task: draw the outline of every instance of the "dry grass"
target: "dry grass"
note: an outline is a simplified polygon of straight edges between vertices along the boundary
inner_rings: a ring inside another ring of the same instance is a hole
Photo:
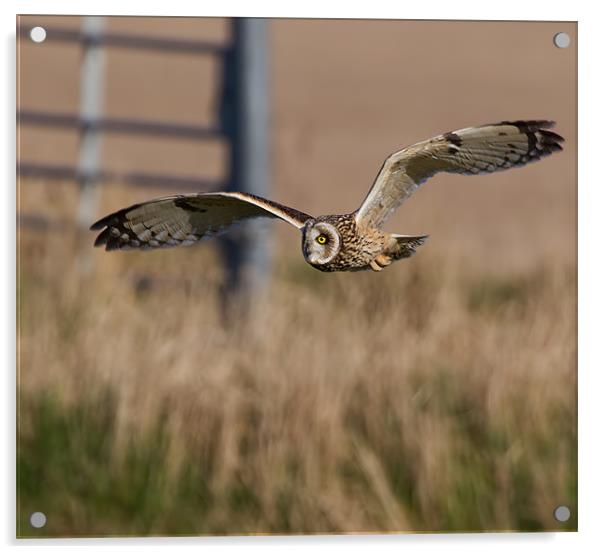
[[[408,531],[538,530],[576,528],[576,517],[563,526],[552,519],[553,508],[564,503],[576,514],[576,279],[574,262],[549,258],[520,273],[491,273],[472,267],[469,260],[446,257],[425,247],[419,255],[378,274],[322,275],[291,256],[281,258],[251,328],[223,323],[215,301],[219,277],[211,247],[140,254],[94,252],[95,271],[81,278],[75,262],[79,236],[25,231],[21,235],[19,291],[20,346],[19,535],[89,535]],[[166,270],[168,280],[146,290],[132,286],[136,275],[157,273],[158,267]],[[28,514],[37,509],[50,515],[46,529],[36,532],[27,525]]]

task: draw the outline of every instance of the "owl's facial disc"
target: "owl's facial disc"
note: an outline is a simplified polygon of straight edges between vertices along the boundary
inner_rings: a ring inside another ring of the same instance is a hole
[[[333,260],[339,252],[341,245],[341,241],[339,233],[332,224],[324,222],[316,222],[308,226],[305,231],[303,237],[303,253],[307,262],[313,265],[323,265]]]

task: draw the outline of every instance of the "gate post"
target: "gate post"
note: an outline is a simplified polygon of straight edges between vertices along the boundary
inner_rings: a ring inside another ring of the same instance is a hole
[[[267,197],[269,189],[269,126],[267,20],[259,18],[235,18],[232,22],[232,43],[224,58],[224,76],[220,117],[223,131],[230,139],[230,173],[228,181],[228,189]],[[260,295],[268,276],[270,259],[267,220],[254,220],[245,222],[221,240],[221,248],[225,263],[224,300],[227,306],[233,302],[240,302],[247,307]]]
[[[87,16],[83,18],[82,30],[85,37],[83,45],[83,56],[81,65],[80,90],[80,134],[79,155],[77,169],[77,178],[79,186],[79,202],[77,214],[77,224],[80,229],[87,229],[97,215],[97,207],[99,196],[98,183],[101,155],[101,132],[97,124],[102,115],[104,102],[105,50],[99,39],[105,28],[105,21],[104,17]],[[80,268],[85,275],[91,270],[92,256],[89,248],[83,248],[79,255]]]

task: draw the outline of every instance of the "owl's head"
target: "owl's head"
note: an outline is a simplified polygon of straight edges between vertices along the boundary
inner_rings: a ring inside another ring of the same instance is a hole
[[[303,233],[303,240],[302,244],[303,254],[307,262],[316,266],[327,264],[333,260],[339,252],[341,247],[341,237],[335,226],[325,221],[309,221],[305,227]]]

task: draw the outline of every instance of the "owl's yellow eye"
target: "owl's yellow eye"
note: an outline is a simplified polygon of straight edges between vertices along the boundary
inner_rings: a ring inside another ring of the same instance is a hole
[[[327,238],[326,236],[322,234],[317,237],[316,240],[318,243],[323,245],[324,244],[327,242]]]

